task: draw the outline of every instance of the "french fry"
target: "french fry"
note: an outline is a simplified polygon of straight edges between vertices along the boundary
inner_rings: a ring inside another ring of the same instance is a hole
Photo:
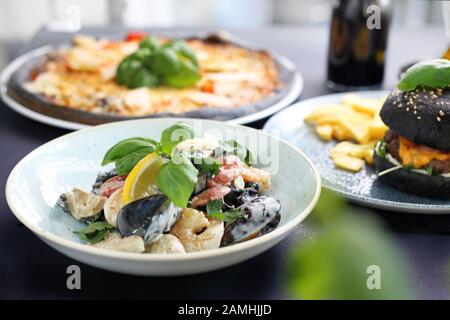
[[[342,154],[362,159],[365,157],[366,151],[367,148],[365,146],[356,144],[350,142],[344,141],[345,142],[338,143],[330,152],[330,154]]]
[[[372,121],[370,125],[370,136],[371,140],[378,140],[383,138],[388,128],[383,122],[379,114],[380,113],[377,113]]]
[[[373,149],[376,141],[382,139],[388,128],[382,121],[379,114],[382,106],[386,97],[376,99],[362,98],[354,94],[347,94],[342,99],[341,104],[329,104],[318,107],[305,118],[305,122],[309,123],[315,126],[315,132],[320,138],[326,141],[333,139],[340,141],[330,152],[330,156],[336,166],[349,171],[356,172],[362,169],[365,163],[369,164],[373,164]]]
[[[369,123],[365,121],[362,122],[357,120],[344,119],[340,119],[338,122],[339,126],[340,125],[350,132],[352,136],[352,140],[354,140],[361,144],[364,144],[369,142],[370,140],[370,136]]]
[[[374,152],[373,148],[371,149],[367,149],[365,150],[364,159],[365,160],[367,164],[372,165],[373,163],[373,156]]]
[[[316,133],[317,133],[320,138],[326,141],[331,141],[333,137],[332,135],[333,133],[333,129],[332,125],[327,124],[325,125],[320,125],[315,128]]]
[[[368,115],[373,116],[378,113],[383,103],[384,102],[379,99],[362,98],[354,94],[349,94],[344,96],[342,100],[343,104],[350,107],[356,111],[368,114]]]
[[[372,116],[373,116],[379,112],[383,103],[378,99],[363,99],[356,104],[352,106],[354,110],[366,113]]]
[[[341,101],[342,104],[348,106],[348,107],[352,107],[354,104],[358,103],[361,98],[358,95],[354,94],[348,94],[344,95]]]
[[[332,137],[339,141],[350,140],[352,137],[351,133],[345,128],[336,124],[332,126],[333,128]]]
[[[331,158],[336,167],[346,170],[354,172],[357,172],[361,170],[364,166],[364,160],[342,154],[330,154]]]

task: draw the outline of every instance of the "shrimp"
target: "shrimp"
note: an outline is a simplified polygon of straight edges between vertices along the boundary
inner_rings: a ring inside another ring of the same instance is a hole
[[[176,236],[180,240],[184,247],[186,252],[190,252],[219,248],[221,241],[224,231],[224,225],[223,221],[214,219],[207,219],[203,213],[197,210],[189,208],[184,208],[180,217],[171,230],[170,233]]]
[[[179,239],[175,236],[171,234],[164,234],[156,240],[151,242],[150,244],[146,246],[146,253],[184,253],[186,252],[183,245]]]
[[[242,172],[241,174],[245,182],[253,182],[259,184],[263,190],[266,190],[270,188],[271,182],[271,178],[270,173],[261,169],[256,168],[252,167],[244,167]]]
[[[244,168],[244,165],[241,161],[237,156],[231,155],[232,156],[221,157],[217,159],[224,165],[219,169],[219,173],[211,179],[208,179],[207,184],[210,187],[221,185],[224,186],[230,185],[234,180],[240,176]]]
[[[126,179],[126,176],[114,176],[106,181],[100,186],[99,193],[101,196],[109,198],[115,191],[123,187]]]
[[[104,207],[103,209],[105,218],[109,224],[114,225],[112,226],[117,226],[117,217],[122,207],[122,200],[123,188],[118,188],[105,202]]]
[[[224,198],[227,194],[231,192],[231,188],[224,186],[215,186],[206,189],[199,194],[193,197],[191,203],[192,207],[197,207],[206,205],[209,201],[214,200],[220,199]]]

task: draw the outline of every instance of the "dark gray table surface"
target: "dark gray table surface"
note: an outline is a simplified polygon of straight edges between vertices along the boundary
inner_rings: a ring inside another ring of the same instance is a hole
[[[270,250],[250,260],[222,270],[193,276],[154,278],[150,277],[145,278],[108,272],[85,265],[63,256],[46,245],[18,222],[9,209],[2,191],[0,198],[0,298],[38,299],[59,298],[65,299],[72,298],[88,299],[101,298],[218,299],[276,299],[285,297],[281,280],[287,250],[294,240],[310,238],[311,234],[307,222],[296,230],[292,235]],[[446,216],[416,215],[370,210],[370,214],[381,217],[409,260],[410,269],[406,271],[408,278],[418,293],[418,297],[427,299],[448,298],[450,291],[446,284],[450,258],[450,218]],[[269,29],[249,30],[233,30],[235,34],[266,47],[271,48],[291,59],[302,73],[306,83],[300,100],[328,93],[323,84],[326,74],[327,28],[278,27]],[[9,173],[15,164],[30,151],[46,142],[68,132],[32,121],[15,113],[0,102],[0,186],[3,190]],[[399,68],[406,63],[420,59],[439,56],[447,44],[443,29],[397,30],[393,29],[390,36],[384,88],[392,88],[396,82]],[[69,34],[49,32],[42,28],[34,37],[20,48],[18,54],[43,45],[65,41],[71,38]],[[66,267],[72,264],[80,264],[82,272],[82,290],[69,291],[66,287]],[[117,35],[124,32],[114,28],[85,30],[89,33]],[[250,125],[261,128],[263,121]]]

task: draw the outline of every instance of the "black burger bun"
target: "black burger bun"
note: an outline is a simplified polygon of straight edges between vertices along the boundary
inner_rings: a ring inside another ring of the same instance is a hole
[[[436,149],[444,151],[450,151],[450,88],[445,88],[428,89],[418,88],[412,91],[404,92],[395,89],[386,100],[381,110],[380,115],[384,123],[392,130],[417,144],[421,144]]]
[[[379,181],[386,184],[408,193],[414,194],[418,196],[432,198],[448,200],[450,199],[450,178],[445,177],[438,175],[431,175],[414,172],[406,168],[402,168],[387,173],[378,177]],[[381,172],[393,167],[395,167],[395,165],[383,157],[381,157],[374,151],[374,164],[377,172]]]

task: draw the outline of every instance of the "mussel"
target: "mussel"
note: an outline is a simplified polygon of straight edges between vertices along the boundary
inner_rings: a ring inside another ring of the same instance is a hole
[[[272,230],[280,223],[280,213],[281,207],[280,202],[269,196],[260,196],[245,203],[236,209],[239,210],[244,214],[244,217],[232,223],[226,225],[224,234],[222,238],[221,246],[225,246],[247,240]]]
[[[231,188],[231,192],[225,196],[224,201],[227,206],[236,208],[258,197],[259,185],[255,183],[246,183],[243,190],[238,189],[234,187]]]
[[[91,192],[97,195],[101,194],[100,193],[100,188],[103,183],[112,178],[116,176],[117,176],[117,174],[116,169],[113,169],[107,172],[100,172],[97,177],[93,185],[92,186],[92,190]]]
[[[156,239],[165,232],[169,231],[171,227],[177,220],[180,211],[164,194],[155,194],[150,196],[130,203],[122,208],[117,217],[117,228],[121,235],[125,237],[133,235],[137,235],[143,237],[145,242],[148,243]]]

